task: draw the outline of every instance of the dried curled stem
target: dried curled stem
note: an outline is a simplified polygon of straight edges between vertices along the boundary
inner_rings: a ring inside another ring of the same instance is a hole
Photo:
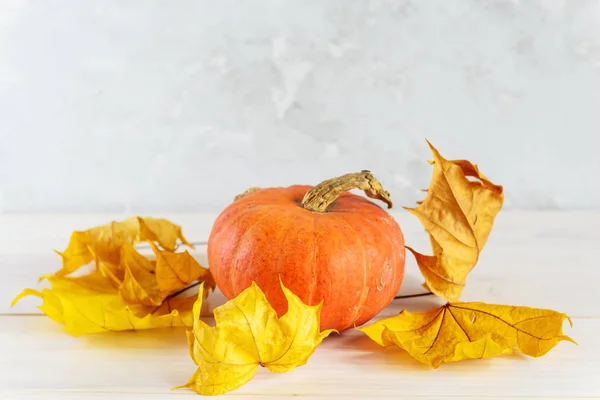
[[[352,173],[324,181],[307,192],[302,201],[301,206],[309,211],[318,212],[326,212],[328,207],[341,195],[353,189],[359,189],[365,191],[366,195],[371,198],[378,199],[385,202],[390,209],[393,205],[390,195],[382,186],[380,182],[372,175],[370,171],[364,170],[357,173]]]
[[[248,195],[261,189],[260,187],[251,187],[242,193],[235,196],[233,201],[235,202],[236,201],[247,195]]]

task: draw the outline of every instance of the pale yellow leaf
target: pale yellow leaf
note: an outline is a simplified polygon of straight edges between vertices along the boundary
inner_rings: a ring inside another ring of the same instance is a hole
[[[475,265],[492,229],[495,218],[502,207],[504,198],[502,186],[494,184],[480,172],[477,166],[466,160],[447,160],[428,142],[434,157],[434,168],[430,186],[424,200],[415,208],[405,208],[419,218],[425,229],[429,233],[433,251],[433,256],[422,255],[411,248],[407,247],[415,256],[420,269],[430,290],[439,296],[449,301],[457,301],[460,297],[468,275]]]
[[[59,297],[50,289],[44,289],[40,291],[31,288],[27,288],[18,294],[12,302],[11,307],[15,305],[19,300],[27,296],[34,296],[42,298],[44,301],[38,308],[53,320],[64,325],[63,311],[62,304]]]
[[[23,297],[29,295],[33,295],[44,299],[40,309],[55,321],[64,324],[65,331],[75,336],[85,334],[112,331],[134,330],[171,327],[192,325],[192,307],[197,296],[190,296],[186,298],[171,298],[156,307],[148,307],[141,305],[128,305],[124,303],[117,290],[110,282],[97,271],[78,278],[66,277],[60,278],[52,276],[48,278],[51,288],[40,291],[30,289],[26,289],[14,299],[13,304]]]
[[[158,306],[170,293],[162,297],[159,289],[153,263],[136,251],[132,245],[128,244],[124,244],[121,249],[120,269],[124,271],[124,278],[119,287],[119,292],[123,300],[127,304],[140,304],[150,306]]]
[[[543,356],[559,342],[564,340],[574,342],[571,338],[562,333],[563,322],[569,318],[564,314],[551,310],[517,306],[487,304],[479,302],[447,304],[439,308],[423,312],[414,312],[403,311],[397,316],[380,320],[364,327],[358,328],[381,346],[395,345],[407,351],[412,357],[425,364],[437,368],[440,364],[475,358],[487,358],[510,353],[514,347],[526,355],[534,357]]]
[[[194,325],[188,333],[188,341],[190,354],[198,368],[188,383],[182,387],[190,388],[202,395],[213,395],[225,393],[239,388],[250,380],[259,366],[265,367],[274,372],[285,372],[305,364],[316,348],[324,338],[334,331],[319,331],[321,305],[307,306],[294,294],[282,285],[283,290],[288,302],[288,312],[279,319],[258,286],[254,283],[238,296],[214,310],[216,326],[212,327],[198,318],[202,302],[202,293],[199,293],[198,301],[194,306]]]
[[[63,259],[63,267],[52,275],[56,277],[62,277],[70,274],[92,261],[95,255],[100,260],[114,266],[118,266],[120,262],[121,247],[125,244],[135,245],[140,242],[148,240],[156,242],[165,249],[174,250],[176,246],[177,240],[192,247],[182,234],[181,227],[165,219],[132,217],[121,221],[113,221],[107,224],[82,231],[76,231],[72,233],[68,246],[63,252],[57,252]],[[46,278],[51,275],[44,275],[40,280]]]
[[[140,240],[156,242],[165,249],[171,251],[175,251],[177,242],[178,240],[189,247],[194,249],[194,247],[184,236],[180,226],[173,223],[166,219],[147,217],[143,218],[137,217],[140,228]]]
[[[183,252],[175,253],[173,252],[160,250],[154,243],[150,242],[149,243],[156,256],[156,267],[155,271],[158,288],[163,297],[164,296],[179,290],[196,281],[204,282],[204,288],[207,292],[215,289],[215,283],[209,270],[201,266],[190,254],[187,250]]]

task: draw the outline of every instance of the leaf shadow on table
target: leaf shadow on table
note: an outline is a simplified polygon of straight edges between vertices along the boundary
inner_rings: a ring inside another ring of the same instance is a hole
[[[475,360],[466,360],[455,363],[442,364],[437,370],[416,360],[405,351],[396,346],[381,347],[365,334],[357,330],[353,329],[328,337],[325,342],[328,347],[355,352],[351,356],[352,362],[368,365],[372,368],[389,371],[390,369],[394,370],[429,371],[433,372],[441,370],[457,370],[486,369],[497,362],[491,359]],[[366,326],[382,319],[396,316],[404,309],[415,312],[429,310],[442,306],[446,302],[437,296],[431,295],[422,297],[395,300],[372,320],[361,326]],[[422,279],[410,276],[400,295],[419,293],[419,289],[423,290],[421,285]],[[509,358],[517,360],[528,360],[526,356],[515,350],[512,355],[505,355],[500,358]]]
[[[369,322],[370,323],[379,319],[391,317],[398,315],[401,311],[406,310],[412,312],[421,312],[426,311],[440,307],[446,303],[443,300],[432,295],[426,297],[403,299],[396,299],[388,306],[378,314],[376,318]]]
[[[412,357],[405,351],[396,346],[381,347],[363,334],[360,335],[354,334],[335,347],[344,347],[348,349],[355,349],[355,354],[351,357],[351,361],[361,364],[367,365],[374,370],[383,370],[388,371],[392,370],[405,371],[409,369],[414,372],[418,372],[422,371],[435,373],[439,371],[463,371],[469,371],[477,374],[490,368],[493,368],[494,364],[506,362],[508,360],[515,362],[521,361],[526,362],[531,361],[529,357],[517,351],[494,358],[464,360],[459,362],[442,364],[437,370],[433,368],[421,363]]]
[[[429,293],[422,285],[424,283],[422,276],[417,273],[407,273],[404,278],[401,288],[397,295],[398,296],[413,296],[417,295],[417,297],[395,299],[381,312],[386,316],[390,315],[390,311],[395,311],[397,315],[403,308],[413,312],[428,310],[442,305],[446,302],[437,296],[430,294],[424,296],[418,296],[419,295]]]
[[[83,346],[96,348],[127,349],[183,349],[187,352],[187,341],[184,327],[172,328],[154,329],[133,331],[107,332],[80,336]]]
[[[397,347],[393,346],[385,348],[380,346],[374,342],[365,335],[361,333],[359,334],[354,334],[350,337],[346,338],[335,346],[350,352],[354,350],[349,359],[354,363],[364,365],[369,365],[369,368],[381,368],[389,371],[390,369],[401,370],[405,370],[408,368],[415,370],[430,370],[431,368],[419,362],[411,357],[404,351]]]

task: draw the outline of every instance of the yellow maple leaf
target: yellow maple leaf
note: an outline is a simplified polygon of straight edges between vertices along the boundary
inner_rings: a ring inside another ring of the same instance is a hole
[[[167,297],[169,293],[162,296],[159,289],[154,264],[149,260],[135,250],[131,244],[125,243],[121,249],[120,268],[124,272],[124,276],[123,280],[119,286],[119,292],[123,300],[127,304],[140,304],[150,306],[157,306],[161,304],[163,299]]]
[[[185,288],[193,282],[198,281],[204,282],[204,286],[211,290],[215,290],[215,283],[208,269],[202,267],[188,252],[176,253],[168,251],[162,251],[150,241],[150,244],[157,257],[155,264],[142,255],[130,244],[124,244],[121,250],[120,270],[124,271],[124,277],[118,286],[120,295],[126,304],[140,304],[150,306],[157,306],[174,293]],[[112,272],[104,271],[111,275]],[[119,278],[114,276],[114,280]]]
[[[281,284],[288,303],[288,312],[279,319],[259,287],[254,283],[235,298],[213,310],[216,326],[212,327],[200,320],[199,315],[202,302],[202,287],[193,310],[194,320],[192,329],[187,331],[189,351],[193,360],[198,367],[188,383],[180,387],[190,388],[200,394],[205,395],[222,394],[236,389],[248,382],[254,375],[260,365],[274,372],[286,372],[305,364],[322,340],[335,330],[319,331],[321,304],[314,306],[307,306],[294,294]]]
[[[209,270],[201,266],[190,254],[187,250],[183,252],[177,253],[160,250],[153,242],[148,242],[156,256],[156,264],[155,271],[158,289],[163,297],[183,288],[195,281],[204,282],[204,288],[214,290],[216,286],[212,276]]]
[[[70,274],[93,260],[95,256],[109,265],[116,266],[120,263],[121,248],[125,243],[133,245],[146,240],[157,242],[162,247],[168,250],[174,251],[178,240],[193,248],[183,235],[181,227],[165,219],[132,217],[121,221],[113,221],[108,224],[96,227],[83,231],[76,231],[72,233],[68,246],[63,252],[57,252],[63,259],[62,268],[52,275],[59,278]],[[40,278],[41,281],[51,275],[47,275]]]
[[[22,291],[13,301],[11,306],[27,295],[31,295],[43,298],[43,304],[38,308],[50,318],[64,325],[67,333],[76,336],[84,334],[111,331],[136,330],[167,327],[192,326],[192,308],[197,296],[191,296],[184,298],[169,298],[158,307],[148,307],[141,305],[128,305],[124,303],[116,288],[103,276],[97,270],[90,274],[79,277],[58,277],[52,276],[48,278],[51,288],[46,288],[40,291],[29,288]]]
[[[480,172],[477,166],[466,160],[447,160],[428,142],[434,157],[434,168],[431,183],[425,198],[417,208],[404,208],[417,216],[430,236],[434,256],[423,255],[406,246],[414,255],[428,287],[433,293],[449,301],[458,301],[465,285],[467,276],[476,264],[490,233],[496,216],[502,207],[504,198],[502,186],[494,184]]]
[[[171,251],[175,251],[177,242],[178,239],[185,245],[191,248],[195,248],[183,235],[181,227],[165,219],[148,217],[143,218],[137,217],[140,228],[140,240],[143,241],[147,240],[158,243],[165,249]]]
[[[359,329],[381,346],[395,345],[405,350],[416,360],[436,368],[441,364],[468,359],[487,358],[509,353],[515,347],[524,354],[534,357],[539,357],[545,354],[559,342],[565,340],[575,343],[570,337],[563,335],[562,328],[564,320],[572,321],[566,315],[552,310],[515,306],[486,304],[479,302],[448,303],[442,307],[423,312],[414,312],[402,311],[399,315],[389,318],[383,319]]]
[[[96,270],[115,287],[119,288],[125,278],[125,271],[122,266],[122,263],[115,265],[105,261],[103,261],[92,251],[94,250],[89,249],[95,262]],[[54,274],[49,276],[55,276]]]

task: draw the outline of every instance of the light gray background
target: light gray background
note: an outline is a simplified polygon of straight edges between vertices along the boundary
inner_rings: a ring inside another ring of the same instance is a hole
[[[427,185],[431,173],[426,137],[448,158],[467,158],[479,164],[485,174],[506,188],[506,209],[575,209],[600,207],[600,1],[586,0],[324,1],[120,1],[19,1],[0,0],[0,212],[115,212],[218,211],[246,187],[312,183],[348,172],[370,168],[389,190],[397,204],[410,205],[423,195],[417,191]]]

